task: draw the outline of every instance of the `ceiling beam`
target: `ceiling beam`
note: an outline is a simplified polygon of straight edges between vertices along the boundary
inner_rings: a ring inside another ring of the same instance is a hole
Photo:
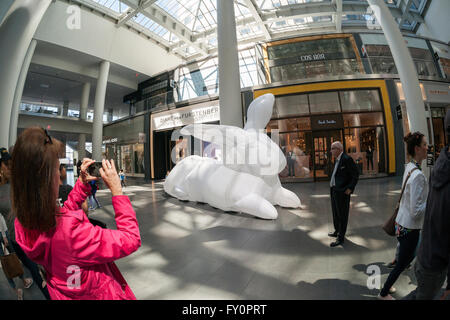
[[[271,38],[271,36],[268,29],[266,25],[263,24],[263,21],[259,12],[256,5],[254,4],[253,0],[244,0],[244,2],[251,13],[254,19],[257,23],[261,25],[262,30],[266,40],[270,40]]]
[[[173,18],[166,12],[156,6],[153,5],[141,11],[141,13],[174,34],[179,38],[194,48],[200,53],[204,55],[208,55],[207,49],[200,44],[192,41],[192,32],[185,27],[182,23],[177,20]],[[137,8],[136,4],[129,0],[123,0],[123,2],[135,10]]]
[[[403,13],[400,19],[399,26],[401,27],[405,22],[405,20],[409,19],[410,21],[411,17],[410,19],[409,9],[410,9],[412,4],[412,0],[401,0],[400,2],[400,6],[399,6]],[[411,20],[410,22],[412,22]]]
[[[343,4],[342,0],[335,0],[336,4],[336,16],[335,14],[336,30],[339,33],[343,32],[342,31],[342,22],[343,8]]]
[[[158,0],[141,0],[137,8],[127,14],[123,17],[117,22],[116,27],[120,27],[125,24],[136,15],[142,11],[143,10],[150,6]]]

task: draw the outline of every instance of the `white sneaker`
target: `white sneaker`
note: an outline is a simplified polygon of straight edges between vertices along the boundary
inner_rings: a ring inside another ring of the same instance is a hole
[[[27,289],[31,287],[33,283],[33,279],[29,278],[25,278],[27,279],[24,279],[24,288]]]
[[[395,300],[395,298],[394,298],[389,294],[384,297],[383,298],[380,294],[376,297],[380,300]]]
[[[23,300],[23,290],[19,288],[18,290],[17,288],[17,294],[18,300]]]

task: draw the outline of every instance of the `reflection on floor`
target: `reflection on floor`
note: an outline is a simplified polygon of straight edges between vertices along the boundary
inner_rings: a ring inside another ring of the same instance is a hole
[[[181,202],[164,194],[161,182],[127,187],[123,190],[131,199],[139,221],[142,241],[142,247],[135,253],[116,262],[138,299],[374,299],[379,290],[367,288],[368,277],[367,270],[370,265],[378,266],[381,272],[381,286],[390,271],[385,265],[394,258],[396,239],[386,236],[380,226],[391,213],[399,196],[401,179],[396,177],[360,181],[352,198],[347,239],[343,247],[329,248],[331,240],[327,235],[332,229],[328,182],[301,184],[289,184],[285,187],[298,193],[304,208],[295,210],[278,208],[279,218],[275,221],[267,221],[243,214],[224,213],[207,205]],[[91,216],[107,223],[110,228],[115,228],[109,190],[99,190],[97,194],[99,201],[104,207],[95,211]],[[397,289],[396,297],[401,298],[416,286],[412,270],[405,270],[395,285]],[[4,276],[0,276],[0,299],[13,299]],[[25,299],[42,299],[40,292],[35,285],[24,293]]]

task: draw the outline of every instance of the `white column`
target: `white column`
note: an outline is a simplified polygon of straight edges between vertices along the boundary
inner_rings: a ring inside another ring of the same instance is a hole
[[[30,63],[34,53],[37,42],[34,38],[31,42],[26,54],[20,73],[15,92],[11,112],[10,124],[9,133],[9,146],[14,145],[16,141],[17,137],[17,130],[18,120],[19,114],[20,104],[27,75]]]
[[[63,104],[62,111],[61,115],[66,117],[67,116],[68,116],[69,105],[69,101],[64,101]]]
[[[377,20],[380,24],[390,47],[401,81],[405,97],[406,107],[410,129],[412,132],[419,131],[426,135],[428,141],[430,141],[427,128],[425,108],[418,79],[418,75],[410,53],[408,48],[398,26],[388,8],[384,0],[368,0]]]
[[[240,81],[239,64],[237,46],[236,28],[234,8],[234,1],[226,0],[217,0],[217,15],[218,25],[217,29],[218,43],[219,77],[219,90],[220,112],[220,123],[224,125],[231,125],[243,128],[242,111],[240,89]]]
[[[28,48],[39,23],[51,2],[51,0],[42,0],[38,1],[32,0],[16,0],[11,6],[0,27],[0,68],[1,72],[0,91],[0,146],[5,147],[10,147],[9,139],[11,116],[11,112],[18,81]]]
[[[81,121],[85,121],[87,117],[87,111],[89,100],[89,99],[91,84],[88,82],[83,85],[81,100],[80,108],[80,112],[79,116]],[[86,143],[86,134],[82,133],[80,135],[79,133],[79,138],[77,152],[78,150],[78,158],[81,160],[86,157],[85,145]]]
[[[104,106],[110,63],[107,61],[102,61],[100,65],[94,104],[94,119],[93,123],[92,146],[92,158],[97,161],[102,160],[102,144],[103,118]]]

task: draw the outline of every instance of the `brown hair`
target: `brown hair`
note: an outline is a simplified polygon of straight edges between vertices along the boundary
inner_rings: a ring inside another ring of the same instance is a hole
[[[55,178],[60,173],[56,170],[59,162],[59,157],[62,145],[59,141],[49,136],[45,129],[37,127],[33,127],[25,130],[18,138],[15,144],[12,155],[11,178],[11,188],[12,210],[23,227],[30,230],[35,230],[43,232],[48,231],[56,226],[56,220],[55,218],[58,208],[56,201],[58,196],[54,193],[55,188],[54,184]]]
[[[415,132],[413,133],[407,133],[409,134],[404,137],[404,140],[407,145],[407,151],[410,156],[414,157],[415,155],[415,148],[416,146],[420,147],[424,134],[423,134],[419,132]]]

